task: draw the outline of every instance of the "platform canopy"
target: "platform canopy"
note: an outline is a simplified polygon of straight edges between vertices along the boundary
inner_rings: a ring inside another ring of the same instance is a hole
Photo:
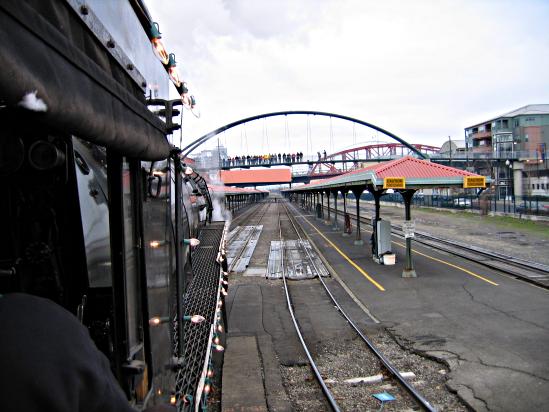
[[[428,161],[408,156],[399,159],[380,163],[335,177],[292,188],[287,192],[295,192],[314,191],[334,189],[350,189],[368,186],[374,190],[393,189],[411,189],[461,187],[468,188],[485,188],[490,179],[467,171],[442,165]]]

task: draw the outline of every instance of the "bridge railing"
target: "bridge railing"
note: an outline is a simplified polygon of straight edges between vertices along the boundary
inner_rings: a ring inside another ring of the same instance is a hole
[[[329,164],[333,162],[340,163],[344,160],[352,163],[355,159],[351,158],[348,156],[344,159],[340,155],[333,157],[325,157],[321,154],[320,158],[316,155],[305,155],[302,157],[282,157],[279,159],[278,157],[260,158],[253,157],[249,159],[240,157],[241,158],[221,159],[221,167],[257,166],[279,164],[287,165],[303,163],[317,164],[318,163],[325,163]],[[370,160],[375,161],[380,158],[377,157],[366,158],[362,157],[356,159],[357,162],[364,162]],[[389,155],[387,156],[383,156],[382,160],[388,160],[397,159],[403,156],[398,155]]]
[[[489,212],[532,215],[549,216],[549,197],[545,196],[511,196],[498,197],[494,195],[477,196],[470,193],[465,194],[447,195],[438,194],[428,195],[424,195],[421,193],[416,193],[413,198],[413,205],[420,207],[432,207],[449,209],[472,210],[476,210],[485,215]],[[403,204],[403,198],[399,193],[384,195],[380,200],[396,204]],[[374,201],[373,195],[367,192],[361,196],[361,200]]]
[[[325,155],[321,152],[320,155],[305,155],[301,156],[282,154],[279,158],[278,154],[271,156],[265,156],[235,157],[228,159],[220,159],[220,167],[228,168],[233,167],[237,167],[277,165],[289,165],[302,163],[308,163],[313,165],[322,163],[329,164],[333,163],[337,168],[341,168],[336,165],[344,161],[348,164],[354,161],[358,163],[370,161],[391,160],[401,158],[402,154],[385,154],[381,157],[375,156],[368,157],[363,154],[358,158],[352,158],[350,154],[346,154],[344,159],[342,154],[334,155]],[[498,152],[489,151],[483,152],[465,151],[461,152],[428,154],[429,158],[435,160],[503,160],[539,159],[540,160],[547,158],[546,153],[541,153],[538,151],[526,151]]]

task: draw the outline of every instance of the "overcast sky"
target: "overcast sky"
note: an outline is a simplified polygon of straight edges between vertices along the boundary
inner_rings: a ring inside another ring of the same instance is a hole
[[[267,112],[287,110],[318,110],[350,116],[372,123],[401,137],[409,142],[440,146],[449,137],[463,140],[464,128],[528,104],[549,103],[549,0],[473,0],[469,1],[401,0],[148,0],[147,5],[154,20],[158,22],[168,51],[176,54],[180,72],[200,104],[201,118],[197,119],[185,112],[183,139],[189,141],[232,121]],[[220,136],[232,155],[256,152],[339,150],[360,142],[371,143],[381,138],[371,130],[338,121],[304,117],[261,121],[235,129]]]

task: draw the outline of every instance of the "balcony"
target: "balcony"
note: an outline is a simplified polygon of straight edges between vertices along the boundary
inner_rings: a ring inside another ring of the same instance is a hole
[[[485,131],[481,132],[478,132],[474,134],[472,134],[472,138],[476,140],[478,139],[482,139],[491,138],[491,131]]]

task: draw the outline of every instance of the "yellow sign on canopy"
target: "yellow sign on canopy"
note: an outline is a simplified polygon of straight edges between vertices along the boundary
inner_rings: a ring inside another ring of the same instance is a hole
[[[386,177],[384,178],[383,187],[385,189],[405,189],[405,177]]]
[[[486,186],[485,176],[466,176],[465,178],[464,176],[463,187],[466,188],[485,188]]]

